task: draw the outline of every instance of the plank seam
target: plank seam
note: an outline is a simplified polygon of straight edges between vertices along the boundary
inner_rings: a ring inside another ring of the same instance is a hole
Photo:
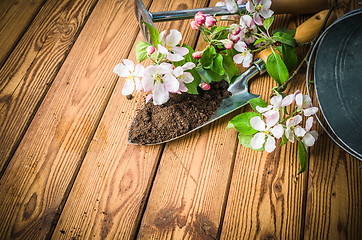
[[[18,44],[25,32],[27,32],[29,28],[32,24],[34,20],[38,15],[40,11],[47,1],[48,0],[43,0],[42,4],[41,4],[37,10],[37,12],[32,18],[29,22],[29,23],[23,31],[17,38],[14,43],[10,50],[9,50],[7,54],[4,58],[2,62],[0,62],[0,67],[1,69],[6,62],[10,56],[11,54]]]
[[[84,18],[84,24],[79,29],[76,33],[70,45],[68,50],[64,52],[64,57],[62,61],[58,64],[57,74],[54,74],[54,75],[47,84],[47,86],[39,100],[35,106],[33,111],[30,116],[28,120],[24,126],[25,126],[23,131],[22,132],[19,136],[12,148],[7,159],[6,159],[2,169],[0,171],[0,179],[2,178],[9,164],[22,140],[28,129],[31,123],[39,109],[48,92],[54,81],[59,71],[63,65],[68,55],[73,47],[79,36],[82,30],[86,24],[97,3],[95,3],[90,9],[89,15]],[[27,70],[27,72],[30,70],[33,65],[35,60],[40,52],[40,49],[34,58],[34,59],[32,63]],[[68,7],[71,2],[70,2],[63,8],[65,9]],[[14,90],[15,93],[18,86],[22,83],[20,82]],[[42,44],[41,49],[46,41],[46,39],[45,39]],[[45,5],[43,4],[42,8]],[[31,25],[30,23],[28,27]],[[98,0],[94,0],[97,1],[98,3]],[[20,37],[19,42],[21,39]]]

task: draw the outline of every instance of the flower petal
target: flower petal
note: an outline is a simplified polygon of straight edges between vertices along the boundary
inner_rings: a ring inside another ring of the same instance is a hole
[[[167,90],[165,88],[163,84],[155,84],[153,91],[153,103],[156,105],[160,105],[167,102],[169,98],[169,94]]]
[[[265,131],[265,124],[263,120],[258,116],[254,117],[250,119],[250,123],[253,129],[260,131]]]
[[[239,52],[245,52],[247,50],[247,46],[245,42],[239,41],[235,44],[234,45],[235,50],[237,50]]]
[[[165,89],[166,90],[169,92],[177,92],[179,88],[179,83],[177,79],[171,74],[164,74],[166,75],[162,78]]]
[[[169,60],[173,62],[177,62],[182,60],[185,58],[179,54],[168,53],[167,58]]]
[[[146,103],[148,103],[153,97],[153,95],[152,94],[148,94],[146,98]]]
[[[300,108],[302,108],[303,104],[303,94],[299,93],[298,93],[295,98],[297,106]]]
[[[183,81],[181,82],[187,83],[191,83],[194,79],[194,78],[191,73],[187,72],[183,72],[185,73],[183,74],[181,80]]]
[[[250,144],[253,149],[259,149],[263,147],[265,140],[265,136],[267,136],[263,133],[259,132],[260,133],[256,133],[251,140]]]
[[[130,71],[128,69],[124,64],[120,63],[121,64],[118,64],[114,67],[113,72],[117,74],[118,76],[123,77],[128,77],[130,75]]]
[[[313,123],[313,117],[309,117],[306,121],[306,125],[305,128],[308,133],[312,127]]]
[[[290,142],[294,143],[294,135],[293,131],[289,128],[288,127],[285,131],[285,135]]]
[[[264,114],[262,115],[266,117],[266,121],[267,127],[271,127],[275,125],[279,120],[280,117],[279,112],[280,111],[271,110],[269,111],[264,113]]]
[[[183,56],[189,53],[189,50],[185,47],[175,47],[171,50],[175,51],[173,52],[176,53],[182,56]]]
[[[275,139],[273,137],[269,136],[268,135],[267,140],[265,144],[265,151],[269,152],[270,153],[274,151],[276,147],[275,143]]]
[[[295,99],[294,94],[291,94],[287,96],[282,100],[281,107],[288,106],[292,104],[294,100]]]
[[[280,108],[282,104],[283,97],[280,95],[276,95],[278,96],[275,96],[270,99],[270,103],[275,107],[273,108]]]
[[[160,44],[158,44],[158,48],[157,46],[159,52],[162,54],[168,54],[169,53],[167,49],[163,46]]]
[[[170,33],[166,38],[166,44],[170,45],[172,48],[176,46],[182,39],[182,34],[177,30],[172,29],[171,31],[170,29]]]
[[[302,120],[302,116],[300,115],[295,115],[297,116],[293,117],[294,122],[294,126],[299,124]]]
[[[256,106],[256,110],[261,113],[267,112],[268,111],[272,109],[274,107],[272,105],[268,105],[268,106],[264,108],[259,106]]]
[[[122,89],[122,95],[127,95],[132,94],[133,90],[134,92],[135,85],[134,81],[131,79],[126,79],[125,83]]]
[[[132,73],[134,72],[135,68],[134,62],[128,59],[123,59],[123,62],[129,71]]]
[[[237,64],[241,64],[243,62],[244,58],[242,55],[243,54],[236,54],[235,56],[234,54],[233,61]]]
[[[298,126],[297,126],[294,128],[294,132],[297,137],[303,137],[306,133],[306,132],[302,127]]]
[[[182,67],[184,70],[188,70],[192,69],[196,67],[195,63],[191,62],[189,62],[185,63]]]
[[[271,130],[270,130],[274,137],[278,139],[282,137],[284,133],[284,129],[282,125],[280,124],[275,125]]]
[[[176,67],[173,71],[174,76],[177,77],[181,76],[184,72],[184,70],[181,66],[177,66],[179,67]]]
[[[311,98],[307,95],[303,95],[303,101],[302,106],[303,108],[307,108],[310,107],[311,103]]]
[[[302,141],[304,144],[304,145],[308,147],[313,146],[316,140],[310,133],[308,133],[303,137]]]
[[[263,25],[262,19],[258,13],[254,13],[253,18],[253,20],[256,24],[261,26],[262,25]]]
[[[251,13],[253,13],[255,10],[255,8],[252,2],[251,1],[247,1],[246,6],[246,10]]]
[[[159,35],[159,41],[161,44],[165,44],[166,32],[166,30],[162,31]]]
[[[250,67],[250,65],[253,59],[253,55],[249,52],[247,52],[244,58],[243,65],[243,67],[248,68],[246,67]]]
[[[142,77],[144,73],[144,66],[140,64],[137,64],[135,68],[134,75],[138,77]]]
[[[316,140],[318,140],[318,132],[315,130],[313,130],[309,132],[315,139]]]
[[[264,9],[260,11],[260,15],[264,18],[266,19],[272,16],[274,12],[272,10],[268,9],[265,9],[264,7]]]
[[[140,78],[136,77],[135,76],[134,80],[136,84],[136,88],[137,92],[140,92],[142,89],[142,82],[141,84]]]
[[[178,83],[180,84],[179,89],[179,91],[183,92],[187,92],[188,90],[186,86],[183,82]]]
[[[306,116],[310,116],[317,113],[318,112],[318,108],[316,107],[311,107],[309,108],[308,108],[304,110],[303,111],[304,115]]]

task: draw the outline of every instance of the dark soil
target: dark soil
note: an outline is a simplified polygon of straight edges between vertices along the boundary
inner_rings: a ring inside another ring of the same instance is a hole
[[[171,94],[169,101],[162,105],[154,105],[151,100],[138,113],[131,127],[129,137],[129,142],[140,144],[150,144],[159,143],[176,137],[184,134],[208,121],[208,120],[219,106],[223,98],[227,98],[230,94],[227,90],[228,84],[225,80],[218,82],[212,82],[210,90],[206,91],[199,88],[199,94],[197,95],[185,93],[179,94]]]

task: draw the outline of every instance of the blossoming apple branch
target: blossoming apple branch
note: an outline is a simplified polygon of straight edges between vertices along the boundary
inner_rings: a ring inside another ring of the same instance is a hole
[[[217,4],[217,6],[225,5],[230,12],[238,16],[240,20],[225,19],[225,16],[218,20],[214,16],[198,12],[191,23],[191,28],[200,32],[207,45],[203,50],[195,52],[192,48],[184,44],[180,45],[183,35],[177,30],[170,30],[168,35],[166,30],[159,33],[156,28],[146,23],[153,44],[141,41],[136,44],[136,59],[140,63],[149,58],[153,64],[145,68],[140,64],[135,65],[132,61],[125,59],[113,69],[118,76],[127,78],[121,93],[125,95],[132,94],[134,90],[147,92],[146,102],[152,101],[154,105],[162,105],[168,101],[171,93],[179,93],[198,94],[198,91],[209,91],[211,82],[225,79],[230,85],[238,71],[237,64],[242,64],[243,67],[249,67],[252,62],[254,54],[263,51],[268,51],[266,62],[266,70],[279,86],[273,89],[276,95],[270,99],[269,105],[261,99],[253,99],[248,102],[256,112],[245,112],[232,119],[226,129],[234,128],[239,132],[238,136],[240,143],[244,146],[255,150],[271,152],[276,148],[276,139],[282,139],[281,146],[288,142],[298,142],[298,156],[301,167],[299,173],[306,171],[308,159],[308,147],[313,146],[318,137],[317,131],[311,129],[314,122],[313,115],[319,110],[311,105],[311,99],[298,91],[287,96],[277,89],[288,80],[291,71],[297,66],[295,30],[281,29],[269,31],[274,19],[273,12],[270,8],[272,0],[251,0],[246,3],[246,11],[241,11],[237,6],[245,1],[226,0]],[[217,22],[226,20],[233,23],[229,26],[218,26]],[[305,126],[301,126],[303,116],[307,118]]]

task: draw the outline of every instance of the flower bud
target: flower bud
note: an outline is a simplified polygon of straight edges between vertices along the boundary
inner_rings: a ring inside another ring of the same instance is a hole
[[[206,27],[211,27],[215,25],[216,23],[216,18],[212,16],[210,16],[210,15],[206,17],[206,19],[205,23]]]
[[[198,12],[195,16],[195,22],[200,26],[204,24],[206,19],[205,14],[204,16],[203,12],[199,11],[201,12]]]
[[[238,25],[237,24],[233,24],[230,26],[231,32],[232,33],[230,34],[237,35],[241,32],[242,28]]]
[[[148,57],[149,56],[155,52],[155,47],[153,46],[148,46],[146,49]]]
[[[227,49],[232,49],[234,44],[233,41],[229,40],[225,40],[224,43],[224,47]]]
[[[240,39],[240,35],[234,35],[230,33],[228,35],[228,39],[234,42],[235,43],[237,43]]]
[[[210,85],[206,83],[202,83],[201,86],[202,89],[205,90],[210,90]]]
[[[200,25],[195,21],[191,21],[191,26],[193,30],[198,30],[200,27]]]
[[[195,59],[201,59],[202,57],[202,52],[201,51],[197,51],[197,52],[192,53],[192,57]]]

